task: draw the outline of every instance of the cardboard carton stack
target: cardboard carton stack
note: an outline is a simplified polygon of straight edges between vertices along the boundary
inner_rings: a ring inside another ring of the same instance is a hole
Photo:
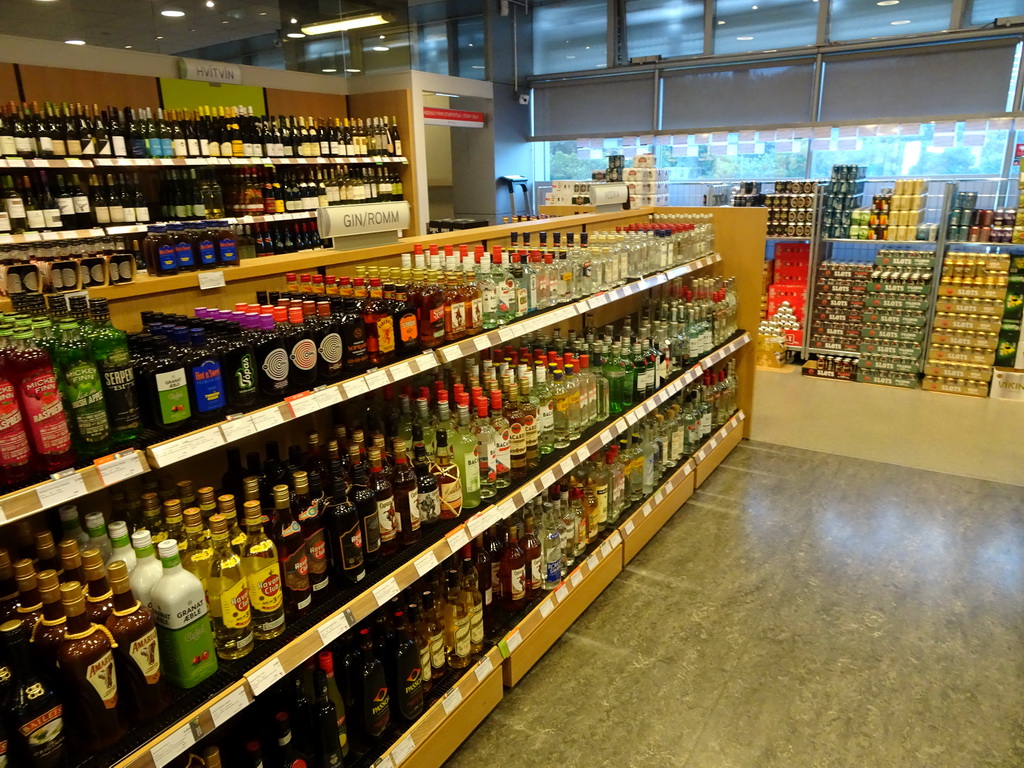
[[[868,282],[874,268],[871,264],[824,261],[820,266],[816,277],[815,296],[810,325],[811,347],[836,353],[856,353],[860,351],[861,334]]]

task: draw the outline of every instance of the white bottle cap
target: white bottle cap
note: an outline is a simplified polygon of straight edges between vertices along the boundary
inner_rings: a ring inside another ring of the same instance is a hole
[[[86,529],[91,533],[98,528],[105,529],[105,523],[103,515],[101,512],[94,512],[86,514],[85,518]]]
[[[111,537],[115,539],[126,537],[128,532],[127,529],[127,524],[123,521],[112,521],[108,527],[108,531]]]
[[[139,529],[132,533],[131,540],[133,548],[138,549],[143,549],[152,545],[152,540],[150,532],[146,529]]]
[[[78,520],[78,513],[77,508],[73,503],[59,507],[59,516],[62,521]]]
[[[157,550],[158,556],[161,560],[165,560],[179,554],[177,541],[174,539],[166,539],[157,544]]]

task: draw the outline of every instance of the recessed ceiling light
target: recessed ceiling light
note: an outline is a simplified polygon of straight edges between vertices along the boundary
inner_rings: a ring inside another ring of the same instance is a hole
[[[381,52],[386,52],[390,50],[390,48],[385,46],[375,46],[371,49],[374,51]]]
[[[86,44],[84,40],[76,39],[65,40],[65,44],[74,45],[84,45]]]
[[[321,70],[324,73],[333,73],[337,72],[337,69],[331,68],[325,68]]]
[[[259,15],[262,16],[266,16],[267,14],[267,12],[260,12]]]
[[[180,10],[164,10],[160,12],[162,16],[175,18],[182,17],[186,14]]]
[[[296,39],[300,39],[306,37],[305,33],[296,32],[287,33],[288,38]]]
[[[585,50],[590,50],[590,46],[585,46]]]
[[[165,39],[162,37],[164,36],[158,36],[154,39],[159,40]]]
[[[381,34],[383,35],[379,35],[379,39],[383,40],[384,38],[385,40],[385,35]]]
[[[566,58],[569,59],[574,59],[577,58],[573,55],[567,55]]]
[[[909,24],[911,20],[900,20],[896,21],[890,22],[891,25],[902,25]]]
[[[894,6],[899,4],[900,0],[881,0],[875,4],[883,7],[887,6]]]
[[[206,0],[206,4],[205,2],[206,7],[211,8],[215,7],[215,3],[214,0]]]
[[[485,66],[481,65],[472,65],[473,70],[474,69],[478,69],[482,70],[485,69]]]
[[[127,45],[123,47],[126,49],[130,49],[134,46],[130,45]]]
[[[290,19],[290,23],[294,24],[297,23],[297,19],[294,17],[293,17]]]
[[[352,68],[346,68],[345,72],[352,73],[358,73],[362,71],[360,69]]]
[[[305,33],[310,35],[325,34],[377,26],[390,23],[390,16],[383,14],[373,14],[361,16],[351,17],[335,21],[309,25],[302,28]]]
[[[727,23],[723,20],[720,20],[716,23],[719,25],[723,25]]]
[[[749,41],[755,39],[751,36],[740,36],[736,38],[739,41]]]
[[[224,24],[228,24],[229,22],[228,20],[224,20],[220,23]]]
[[[752,8],[752,10],[757,10],[758,8],[758,6],[757,5],[753,5]]]

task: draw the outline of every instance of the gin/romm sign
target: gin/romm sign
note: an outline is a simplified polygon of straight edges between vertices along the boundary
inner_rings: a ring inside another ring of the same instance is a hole
[[[389,202],[360,204],[320,208],[317,215],[319,236],[326,238],[368,234],[408,229],[410,224],[410,209],[407,201],[393,201]]]
[[[241,66],[206,61],[181,58],[179,62],[179,71],[182,79],[213,82],[241,84],[242,80]]]

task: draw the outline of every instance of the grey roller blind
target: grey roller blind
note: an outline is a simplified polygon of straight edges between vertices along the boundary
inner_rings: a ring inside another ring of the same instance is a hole
[[[825,62],[820,120],[865,120],[910,117],[938,117],[948,115],[989,114],[1005,111],[1016,40],[994,40],[943,48],[929,46],[881,53],[826,56]]]
[[[565,81],[542,82],[534,85],[534,134],[536,138],[563,137],[574,137],[582,135],[610,135],[649,132],[653,130],[654,86],[653,74],[618,77],[599,77]]]
[[[783,124],[810,121],[814,71],[814,59],[802,58],[765,65],[685,69],[664,72],[662,83],[662,129],[681,129]]]

